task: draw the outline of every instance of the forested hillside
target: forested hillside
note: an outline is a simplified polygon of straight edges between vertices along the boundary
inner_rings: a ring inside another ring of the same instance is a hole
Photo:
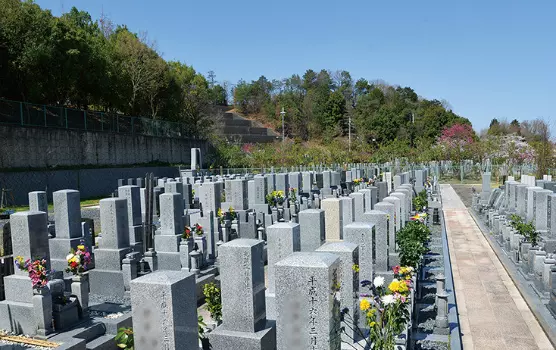
[[[281,128],[280,109],[284,107],[286,114],[286,134],[304,140],[319,138],[327,139],[348,134],[349,117],[352,116],[352,132],[356,133],[361,142],[384,144],[395,140],[411,143],[419,141],[430,143],[434,142],[444,127],[457,123],[470,124],[468,120],[453,113],[445,102],[420,98],[414,90],[409,87],[395,87],[382,82],[370,82],[362,78],[355,81],[347,71],[331,72],[323,69],[319,73],[310,69],[302,76],[295,74],[286,79],[270,81],[262,75],[258,80],[250,82],[240,81],[234,91],[234,104],[239,111],[248,115],[255,115],[271,124],[276,128]]]
[[[215,106],[233,103],[239,112],[262,121],[281,133],[281,108],[285,109],[285,136],[299,141],[327,142],[348,135],[350,116],[352,121],[353,144],[367,150],[396,143],[404,148],[417,145],[426,146],[435,143],[444,127],[458,123],[469,124],[468,120],[453,113],[446,102],[421,98],[412,88],[392,86],[383,82],[352,78],[348,71],[308,70],[301,76],[297,74],[283,80],[269,80],[263,76],[252,82],[240,81],[234,86],[216,83],[214,72],[208,72],[207,77],[183,62],[165,61],[157,51],[155,43],[145,34],[132,33],[125,25],[116,25],[105,17],[95,20],[86,12],[73,8],[59,18],[30,1],[0,0],[0,97],[13,100],[97,110],[181,122],[187,125],[190,132],[203,135],[215,130]]]

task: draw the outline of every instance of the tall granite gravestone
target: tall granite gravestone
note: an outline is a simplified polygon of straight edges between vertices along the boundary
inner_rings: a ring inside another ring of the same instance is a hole
[[[373,281],[373,237],[375,229],[373,224],[362,222],[358,223],[353,223],[345,226],[344,241],[353,243],[359,245],[359,263],[360,273],[359,271],[360,280],[364,280]]]
[[[375,184],[378,189],[378,202],[381,202],[384,198],[388,196],[388,192],[387,183],[383,181],[379,181],[381,182],[376,182]]]
[[[278,173],[280,174],[276,174],[276,182],[275,186],[277,191],[283,191],[284,195],[287,196],[289,192],[289,177],[287,173]]]
[[[301,195],[305,195],[307,196],[312,193],[312,188],[314,180],[313,177],[313,173],[311,172],[305,171],[307,172],[302,172],[302,190],[300,191]]]
[[[183,216],[184,211],[183,206],[183,200],[181,194],[177,193],[165,193],[160,196],[161,215],[160,217],[161,227],[155,232],[154,243],[158,258],[158,265],[160,270],[173,270],[178,271],[182,268],[180,259],[179,246],[184,229]],[[210,211],[204,211],[206,212],[210,214]]]
[[[406,195],[400,192],[397,191],[392,193],[391,192],[390,197],[392,197],[399,198],[400,202],[400,215],[399,219],[400,223],[400,227],[404,227],[408,219],[409,219],[407,205]]]
[[[122,271],[122,261],[130,251],[129,244],[129,226],[127,200],[123,198],[108,198],[100,200],[100,215],[102,239],[99,244],[99,248],[95,250],[95,268],[89,272],[90,282],[90,293],[109,297],[122,297],[125,295],[124,278]]]
[[[325,230],[326,240],[338,240],[342,239],[343,233],[343,206],[344,202],[337,198],[328,198],[321,201],[321,207],[325,212]]]
[[[354,222],[358,222],[362,221],[362,216],[365,211],[364,194],[359,192],[354,192],[349,195],[352,199],[353,197],[354,207],[354,215],[353,220]]]
[[[325,240],[325,211],[321,209],[308,209],[299,212],[300,238],[300,251],[312,252],[322,245]]]
[[[44,295],[34,295],[31,280],[26,272],[16,268],[14,275],[4,276],[5,300],[0,302],[0,329],[9,330],[18,334],[37,335],[44,336],[52,332],[52,299],[47,287],[43,291]],[[47,213],[40,211],[29,211],[12,214],[10,218],[13,252],[13,256],[21,256],[25,259],[45,258],[48,269],[51,267],[47,227]]]
[[[369,191],[370,189],[370,195],[371,205],[368,209],[367,206],[365,210],[372,210],[378,201],[378,187],[372,186],[368,187]]]
[[[199,350],[198,331],[197,300],[194,274],[174,271],[157,271],[135,279],[131,283],[131,297],[134,338],[134,348],[138,350],[164,349]]]
[[[354,199],[351,197],[339,197],[340,201],[342,201],[341,209],[342,221],[342,222],[344,226],[348,224],[353,222],[355,208],[354,207]]]
[[[396,191],[398,187],[402,184],[402,179],[400,175],[394,175],[393,178],[393,190]]]
[[[266,174],[264,175],[267,180],[267,194],[269,194],[275,190],[276,190],[276,174],[272,172],[268,174]]]
[[[372,210],[364,213],[362,222],[373,224],[375,228],[374,250],[375,266],[378,273],[389,271],[389,262],[388,239],[388,233],[387,229],[388,219],[388,214],[378,210]]]
[[[246,350],[276,350],[276,330],[274,321],[267,321],[265,306],[264,266],[263,255],[264,241],[249,239],[236,239],[220,246],[219,255],[221,274],[222,308],[223,323],[208,335],[213,350],[241,349]]]
[[[548,233],[548,237],[553,239],[556,238],[556,193],[555,193],[548,195],[547,206],[547,219]]]
[[[282,259],[290,255],[294,252],[300,252],[300,225],[294,223],[288,222],[286,223],[277,223],[268,227],[267,230],[267,240],[268,262],[267,274],[268,282],[268,288],[266,292],[266,306],[268,319],[275,320],[277,311],[275,303],[275,289],[276,285],[275,270],[275,264]]]
[[[554,192],[547,190],[536,191],[535,198],[535,206],[534,204],[535,210],[533,216],[533,222],[535,226],[536,230],[546,232],[548,231],[548,196]]]
[[[526,221],[529,222],[533,221],[534,217],[535,208],[535,204],[536,200],[535,201],[536,192],[544,190],[540,187],[532,186],[527,188],[527,195],[526,216]]]
[[[384,180],[387,184],[387,193],[386,195],[387,197],[392,190],[392,173],[390,172],[384,172],[383,175],[383,182]]]
[[[359,321],[359,309],[358,305],[359,283],[359,273],[355,271],[354,266],[359,264],[359,255],[357,244],[346,242],[331,242],[325,244],[315,251],[320,252],[327,252],[339,256],[340,260],[340,309],[348,308],[350,314],[354,320],[353,324],[357,325]],[[355,327],[346,327],[345,332],[342,333],[342,342],[349,344],[354,343],[352,339],[357,339],[359,335]]]
[[[67,266],[66,257],[72,249],[77,249],[77,247],[83,240],[83,236],[81,224],[80,199],[79,191],[73,190],[61,190],[53,193],[55,225],[56,237],[49,239],[49,243],[51,255],[52,270],[59,272],[57,277],[61,277],[61,273],[68,274],[64,272]]]
[[[490,183],[491,179],[491,174],[490,172],[486,172],[482,174],[482,190],[480,196],[481,194],[481,200],[487,200],[489,196],[491,191],[491,187]]]
[[[221,207],[221,183],[209,182],[205,182],[200,184],[199,191],[199,200],[201,204],[201,209],[207,213],[211,211],[216,214]],[[224,208],[223,210],[227,211],[229,208]]]
[[[426,179],[425,176],[424,171],[421,169],[416,169],[415,172],[415,189],[417,193],[422,192],[420,191],[424,190],[424,184]]]
[[[520,184],[516,186],[516,190],[517,194],[516,195],[517,199],[516,208],[516,213],[523,218],[526,216],[527,192],[527,187],[529,187],[525,184]]]
[[[395,212],[393,221],[395,224],[396,232],[400,230],[401,228],[401,201],[398,197],[389,196],[384,199],[384,202],[394,204],[395,208]]]
[[[279,312],[276,325],[277,329],[277,350],[285,350],[329,349],[339,350],[341,345],[339,292],[333,290],[339,281],[340,260],[336,255],[328,253],[303,253],[294,253],[276,264],[276,277],[281,283],[277,284],[276,295],[276,305]]]
[[[30,211],[41,211],[47,213],[48,213],[48,209],[47,194],[45,191],[34,191],[28,193],[29,205],[29,206]]]
[[[300,193],[302,189],[302,176],[300,172],[292,172],[290,173],[289,174],[289,186],[290,188],[294,188],[297,192],[298,193]]]
[[[321,179],[322,184],[318,182],[318,186],[321,190],[321,194],[324,196],[328,196],[331,195],[332,191],[331,187],[332,185],[331,180],[332,182],[331,176],[331,172],[326,170],[319,174],[317,174],[317,180]]]
[[[267,184],[268,178],[260,175],[256,175],[253,180],[253,188],[254,192],[252,196],[253,198],[253,203],[249,206],[253,209],[258,213],[263,212],[261,213],[268,214],[269,210],[269,206],[266,203],[266,196],[268,192],[267,188]],[[251,192],[249,195],[251,196]]]
[[[226,198],[227,202],[231,202],[232,207],[236,210],[246,210],[249,208],[248,197],[248,189],[247,187],[248,183],[246,179],[235,179],[230,181],[230,188],[231,198]]]
[[[394,204],[387,202],[379,202],[375,207],[376,210],[383,212],[387,214],[387,236],[389,259],[389,264],[388,268],[391,268],[393,266],[399,265],[399,257],[397,252],[396,254],[396,242],[395,225],[394,220],[395,208]]]
[[[371,189],[362,189],[357,192],[364,194],[364,206],[365,210],[372,210],[373,206]]]
[[[118,197],[123,198],[127,200],[129,229],[129,236],[130,246],[134,252],[141,254],[143,253],[143,245],[142,238],[143,230],[141,218],[140,188],[139,186],[138,186],[123,186],[118,188]]]

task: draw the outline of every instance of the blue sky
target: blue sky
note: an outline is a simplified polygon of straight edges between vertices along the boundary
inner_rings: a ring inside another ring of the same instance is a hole
[[[280,1],[240,0],[236,1],[178,0],[149,1],[145,0],[36,0],[41,7],[51,9],[56,16],[74,6],[87,11],[97,20],[102,12],[117,24],[125,24],[134,32],[146,31],[166,59],[183,61],[205,75],[210,70],[215,71],[217,80],[235,83],[240,79],[253,80],[264,74],[268,79],[282,79],[294,73],[303,74],[306,69],[348,70],[355,79],[363,77],[369,80],[381,79],[391,84],[410,86],[422,97],[448,100],[456,113],[470,119],[476,130],[486,128],[493,117],[523,120],[543,117],[552,124],[552,131],[556,134],[556,115],[554,99],[556,81],[556,0],[474,0],[455,1],[437,0],[413,1],[324,1],[284,0]]]

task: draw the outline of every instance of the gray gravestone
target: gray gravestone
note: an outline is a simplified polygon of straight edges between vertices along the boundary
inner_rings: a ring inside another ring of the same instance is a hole
[[[375,246],[374,253],[376,270],[379,272],[385,272],[389,270],[388,234],[387,230],[388,214],[378,210],[373,210],[365,212],[362,221],[373,224],[375,228]]]
[[[194,274],[174,271],[157,271],[135,279],[131,283],[131,299],[135,349],[140,350],[162,349],[199,350],[198,339],[197,300]]]
[[[275,349],[276,335],[274,324],[266,320],[263,251],[264,245],[263,241],[248,239],[236,239],[220,246],[219,253],[221,280],[222,304],[222,311],[223,323],[208,335],[214,350],[222,349],[269,350]]]
[[[352,199],[353,197],[354,205],[354,214],[353,221],[358,222],[360,222],[365,211],[364,196],[364,194],[359,192],[354,192],[356,193],[352,193],[349,195]]]
[[[300,251],[312,252],[322,245],[325,240],[325,211],[321,209],[308,209],[299,212],[300,238]]]
[[[341,345],[340,328],[340,320],[339,293],[335,291],[334,287],[339,281],[340,262],[338,256],[328,253],[303,253],[293,254],[276,264],[276,274],[281,283],[277,284],[276,297],[276,306],[279,311],[277,322],[277,350],[313,349],[318,350],[339,350]]]
[[[130,245],[135,252],[143,252],[142,243],[142,238],[143,230],[141,216],[141,211],[140,186],[123,186],[118,188],[118,197],[123,198],[127,200],[129,229],[129,235]]]
[[[32,211],[40,211],[48,213],[48,209],[47,194],[45,191],[33,191],[35,192],[30,192],[28,193],[29,203],[29,210]]]
[[[268,287],[266,297],[267,317],[272,320],[276,320],[275,289],[276,285],[275,272],[275,264],[282,259],[300,250],[300,228],[299,224],[289,222],[285,223],[277,223],[268,227],[267,232],[268,269],[267,271],[268,281]]]
[[[331,242],[325,244],[315,251],[320,252],[328,252],[333,254],[339,256],[340,260],[340,309],[348,308],[350,314],[354,319],[353,324],[357,325],[359,317],[358,297],[359,291],[359,274],[355,271],[354,266],[359,264],[359,256],[357,244],[346,242]],[[346,327],[345,333],[342,333],[342,342],[352,344],[354,339],[358,339],[358,333],[355,327]]]
[[[359,254],[360,280],[364,280],[373,281],[373,243],[374,225],[369,223],[360,222],[351,224],[344,226],[344,241],[353,243],[359,245]]]

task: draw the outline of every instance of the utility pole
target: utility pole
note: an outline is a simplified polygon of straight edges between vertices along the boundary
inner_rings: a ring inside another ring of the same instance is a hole
[[[282,143],[284,143],[285,139],[285,133],[284,118],[286,113],[284,109],[284,107],[282,107],[280,114],[282,118]]]

